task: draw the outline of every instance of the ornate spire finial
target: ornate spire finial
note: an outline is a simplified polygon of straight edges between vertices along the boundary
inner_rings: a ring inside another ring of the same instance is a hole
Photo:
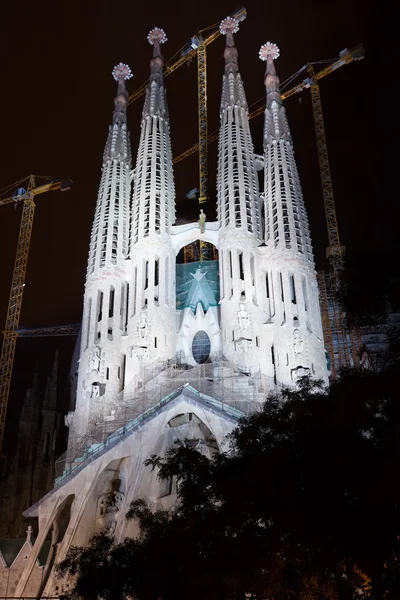
[[[126,64],[125,64],[121,62],[119,64],[115,66],[112,72],[113,78],[118,82],[127,80],[131,78],[132,77],[132,73],[130,67]]]
[[[232,17],[229,16],[227,17],[221,21],[219,28],[222,35],[226,35],[229,33],[233,34],[238,32],[239,30],[239,24],[238,20]]]
[[[233,34],[239,30],[239,24],[238,20],[233,17],[228,16],[220,22],[220,30],[222,34],[226,36],[226,45],[224,53],[225,63],[225,72],[238,72],[238,63],[237,59],[238,53],[234,43]]]
[[[275,70],[274,61],[279,57],[280,53],[278,46],[274,43],[268,42],[260,47],[259,56],[262,61],[266,61],[265,83],[267,94],[267,108],[269,108],[274,100],[279,104],[283,103],[279,92],[279,80]]]
[[[128,95],[125,86],[125,81],[132,77],[132,73],[130,67],[126,64],[121,62],[115,66],[112,72],[113,77],[118,83],[118,88],[117,95],[114,101],[115,108],[113,118],[113,123],[126,123],[126,107],[128,99]]]
[[[151,71],[151,75],[150,80],[152,81],[156,79],[161,86],[162,82],[162,77],[164,61],[163,57],[161,53],[160,45],[165,43],[167,39],[165,31],[161,28],[155,26],[148,34],[147,38],[150,45],[154,46],[153,53],[153,57],[150,63]]]
[[[268,42],[261,46],[259,53],[259,56],[262,61],[267,61],[271,60],[272,61],[276,60],[279,56],[280,55],[280,51],[278,47],[275,43]]]
[[[162,44],[166,42],[167,38],[164,30],[158,27],[154,27],[148,34],[147,38],[149,43],[152,45]]]

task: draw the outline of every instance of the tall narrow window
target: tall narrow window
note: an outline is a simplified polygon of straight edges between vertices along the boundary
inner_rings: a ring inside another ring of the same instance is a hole
[[[304,275],[302,278],[302,289],[303,293],[304,309],[307,313],[308,309],[308,298],[306,282]]]
[[[294,275],[290,274],[292,275],[289,275],[289,281],[290,287],[291,301],[293,304],[297,304],[296,296],[295,285]]]
[[[124,317],[125,319],[124,311],[126,299],[126,284],[124,281],[121,285],[121,290],[120,311],[120,329],[123,330],[124,326]]]
[[[103,301],[103,296],[104,296],[103,292],[99,291],[98,294],[98,317],[97,319],[99,323],[102,319]]]
[[[118,376],[120,379],[120,391],[124,389],[125,383],[126,362],[126,354],[122,354],[122,368],[118,367]]]
[[[283,303],[284,301],[284,293],[283,282],[282,273],[280,273],[280,281],[281,295],[281,299]]]
[[[148,282],[149,270],[149,263],[147,260],[145,263],[144,280],[144,289],[147,290],[149,281]]]
[[[275,386],[277,382],[276,371],[276,367],[275,354],[274,347],[272,344],[271,349],[271,359],[273,367],[274,375],[273,374],[274,380],[274,381]]]
[[[154,286],[158,286],[159,284],[159,260],[158,257],[155,261],[154,270]]]
[[[86,344],[86,348],[88,347],[89,343],[90,328],[91,322],[92,303],[92,299],[90,297],[89,302],[88,314],[87,327]]]
[[[250,260],[250,264],[251,280],[252,286],[255,286],[255,265],[254,254],[251,254]]]
[[[157,337],[155,337],[154,340],[154,347],[157,348]]]
[[[109,318],[112,318],[114,315],[114,304],[115,294],[115,290],[113,286],[110,286],[109,306]]]
[[[232,280],[233,276],[233,272],[232,259],[232,254],[230,250],[229,253],[229,265],[230,277]]]
[[[241,280],[244,280],[244,276],[243,259],[243,253],[241,252],[239,252],[239,275]]]
[[[164,277],[165,287],[165,303],[168,307],[169,303],[169,256],[165,256],[165,273]]]
[[[126,283],[126,291],[124,317],[124,330],[126,333],[128,323],[129,311],[129,283]]]
[[[223,252],[221,252],[220,255],[220,298],[223,299],[224,297],[224,265]]]
[[[137,314],[136,313],[137,292],[137,267],[134,268],[133,288],[133,315]]]
[[[269,300],[270,296],[269,280],[269,276],[267,271],[265,275],[266,292],[266,296]]]

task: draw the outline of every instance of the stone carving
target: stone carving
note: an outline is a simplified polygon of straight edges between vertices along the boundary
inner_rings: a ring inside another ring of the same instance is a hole
[[[239,311],[237,312],[240,330],[242,330],[247,329],[250,325],[250,320],[248,314],[248,313],[245,308],[245,304],[241,302],[239,302]]]
[[[31,525],[29,525],[26,531],[26,541],[32,544],[31,537],[32,539],[33,529]]]
[[[302,354],[304,349],[304,342],[301,337],[300,333],[301,332],[297,329],[294,330],[293,340],[293,344],[294,354],[297,355]]]
[[[71,427],[73,419],[74,413],[74,411],[69,411],[64,417],[64,422],[66,427]]]
[[[146,315],[143,311],[140,316],[140,319],[138,325],[138,330],[139,338],[141,339],[145,339],[147,338],[148,328],[147,317]]]
[[[246,353],[251,349],[252,341],[251,339],[241,337],[235,343],[235,348],[237,352],[241,354]]]
[[[100,368],[100,352],[98,348],[95,348],[95,349],[92,354],[89,361],[89,370],[94,370],[98,372]]]
[[[144,360],[149,358],[149,351],[148,347],[144,346],[139,346],[135,348],[135,353],[138,359],[140,360]]]
[[[108,493],[100,496],[97,506],[97,518],[102,527],[103,532],[108,536],[112,536],[115,532],[118,515],[120,511],[124,497],[123,493],[117,490],[113,490]]]
[[[292,369],[291,374],[293,382],[296,383],[303,377],[308,377],[310,374],[310,370],[311,369],[300,366],[299,365],[296,369]]]
[[[204,233],[205,227],[206,218],[206,214],[204,212],[202,208],[200,211],[198,223],[200,228],[200,233]]]
[[[98,398],[100,395],[100,384],[94,382],[91,387],[91,391],[90,396],[92,399]]]

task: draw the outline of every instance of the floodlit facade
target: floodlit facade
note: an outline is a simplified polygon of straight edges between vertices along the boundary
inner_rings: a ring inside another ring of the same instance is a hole
[[[69,430],[68,451],[57,464],[55,488],[24,514],[38,519],[39,532],[14,591],[16,596],[59,593],[68,589],[68,582],[55,579],[52,565],[63,558],[71,545],[86,544],[93,534],[104,530],[118,540],[136,533],[134,525],[123,518],[133,498],[148,497],[155,508],[170,508],[176,500],[175,482],[162,482],[142,463],[152,454],[163,454],[178,440],[185,440],[209,457],[225,448],[225,438],[240,417],[258,409],[268,394],[283,386],[295,386],[301,376],[310,375],[328,382],[310,234],[286,114],[282,104],[274,62],[280,53],[274,44],[263,45],[259,56],[266,61],[266,102],[263,155],[255,155],[248,120],[248,108],[233,37],[239,26],[234,18],[223,19],[220,31],[226,36],[225,63],[222,86],[218,170],[218,221],[191,223],[175,226],[175,200],[169,118],[164,84],[161,45],[167,40],[164,31],[154,27],[147,39],[153,47],[150,78],[144,104],[136,163],[132,169],[126,111],[128,97],[124,83],[131,75],[129,67],[121,63],[112,71],[118,85],[113,118],[104,152],[103,167],[91,238],[85,293],[75,409],[65,417]],[[176,256],[183,247],[199,239],[215,245],[220,260],[176,265]],[[264,192],[259,189],[259,170],[264,172]],[[42,568],[40,584],[36,573]],[[47,542],[46,559],[42,556]]]

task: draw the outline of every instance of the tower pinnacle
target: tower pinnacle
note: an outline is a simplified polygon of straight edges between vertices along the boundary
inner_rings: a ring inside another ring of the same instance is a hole
[[[269,109],[273,101],[275,101],[280,105],[283,103],[279,91],[279,79],[276,74],[274,62],[279,56],[280,52],[278,46],[270,42],[266,42],[260,49],[259,56],[262,61],[266,61],[265,83],[267,94],[267,106]]]
[[[118,83],[118,88],[117,95],[114,100],[115,107],[113,117],[113,123],[120,123],[118,124],[126,123],[126,108],[128,99],[128,95],[125,86],[125,80],[132,78],[132,72],[128,65],[121,62],[115,66],[112,72],[113,77]]]
[[[168,117],[167,112],[163,79],[163,73],[164,59],[162,55],[160,45],[166,42],[167,38],[164,30],[158,27],[155,27],[149,32],[147,37],[149,44],[153,46],[153,56],[150,62],[150,67],[151,71],[150,78],[150,82],[146,92],[146,98],[143,110],[143,118],[150,116],[158,115],[164,118]]]
[[[147,37],[149,44],[153,46],[153,57],[150,62],[151,71],[151,75],[150,80],[152,81],[156,79],[156,78],[160,78],[160,83],[162,83],[162,72],[164,61],[161,51],[160,45],[166,42],[167,38],[164,30],[158,27],[154,27],[149,33]]]
[[[226,36],[226,45],[224,53],[225,63],[225,72],[227,73],[231,72],[235,73],[238,72],[238,59],[237,61],[238,52],[235,46],[234,41],[233,34],[239,31],[239,23],[236,18],[231,17],[227,17],[221,21],[220,26],[220,30],[222,34]]]

